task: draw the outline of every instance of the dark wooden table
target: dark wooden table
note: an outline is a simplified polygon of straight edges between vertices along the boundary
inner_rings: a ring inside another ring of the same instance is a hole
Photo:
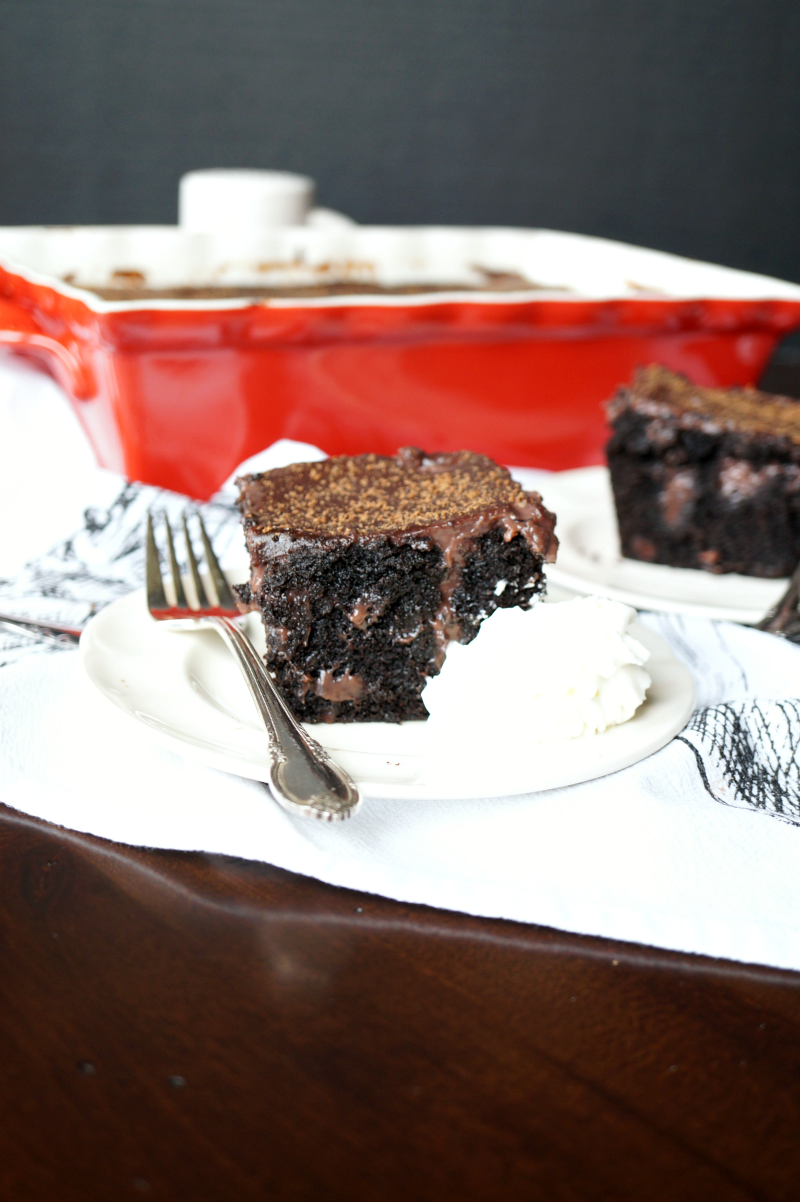
[[[204,855],[139,851],[60,830],[0,807],[0,1197],[6,1202],[121,1199],[383,1201],[402,1200],[572,1200],[797,1199],[800,1195],[800,975],[756,969],[503,922],[475,919],[337,889],[263,865]]]

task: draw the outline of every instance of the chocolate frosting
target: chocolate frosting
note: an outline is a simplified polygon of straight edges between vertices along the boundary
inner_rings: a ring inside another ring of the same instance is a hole
[[[800,445],[800,403],[797,399],[766,394],[750,387],[723,389],[702,387],[658,364],[652,364],[637,371],[631,385],[620,389],[607,406],[609,419],[613,424],[627,408],[652,420],[647,433],[653,442],[666,446],[674,439],[673,427],[699,431],[713,435],[725,432],[746,435],[766,435]]]
[[[554,518],[542,504],[539,494],[525,492],[506,470],[487,457],[466,451],[427,456],[417,448],[403,448],[392,458],[370,454],[297,464],[268,472],[240,477],[240,504],[249,541],[263,543],[263,559],[286,551],[286,538],[353,541],[381,534],[394,536],[425,533],[445,549],[452,541],[451,527],[490,529],[501,523],[510,538],[521,532],[534,550],[549,562],[555,557]]]

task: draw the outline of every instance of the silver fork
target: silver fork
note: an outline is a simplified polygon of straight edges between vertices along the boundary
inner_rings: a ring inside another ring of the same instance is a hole
[[[800,643],[800,610],[798,606],[800,599],[800,561],[791,576],[786,590],[779,600],[767,613],[761,621],[755,624],[755,629],[773,633],[795,643]]]
[[[267,730],[271,760],[268,787],[275,800],[290,812],[331,821],[347,818],[355,812],[362,800],[359,790],[350,778],[296,720],[254,648],[240,628],[241,614],[215,555],[200,515],[196,513],[208,573],[215,596],[211,597],[201,578],[184,511],[182,521],[188,565],[198,604],[193,606],[187,598],[177,561],[172,531],[165,511],[163,516],[174,604],[166,596],[151,515],[147,519],[146,548],[146,580],[148,608],[154,620],[170,622],[173,630],[193,630],[205,626],[214,626],[234,654]]]

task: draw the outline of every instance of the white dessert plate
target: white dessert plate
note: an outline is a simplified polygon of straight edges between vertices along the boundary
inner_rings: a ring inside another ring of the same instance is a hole
[[[580,594],[595,594],[621,601],[640,609],[663,611],[745,623],[757,623],[779,598],[789,582],[730,574],[718,575],[697,570],[676,568],[626,559],[620,556],[618,532],[608,468],[591,467],[550,474],[541,485],[546,505],[557,514],[556,533],[559,539],[557,563],[547,568],[547,581]]]
[[[647,667],[653,682],[645,702],[630,721],[600,734],[571,740],[536,742],[533,738],[511,753],[480,744],[469,757],[449,755],[441,748],[427,746],[425,722],[310,725],[308,729],[362,785],[369,796],[416,799],[461,799],[529,793],[584,782],[627,767],[660,749],[683,727],[693,708],[694,686],[688,671],[676,661],[665,642],[637,624],[634,635],[652,652]],[[266,735],[234,660],[213,629],[178,634],[150,618],[142,591],[119,600],[96,615],[81,637],[82,661],[91,680],[109,701],[140,724],[162,745],[216,768],[254,780],[265,780],[269,766]],[[259,619],[251,614],[247,631],[262,652],[265,643]]]

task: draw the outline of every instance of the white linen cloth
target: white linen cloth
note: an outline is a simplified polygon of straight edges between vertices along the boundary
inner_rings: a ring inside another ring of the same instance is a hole
[[[346,824],[330,825],[294,818],[274,804],[259,784],[209,769],[151,743],[145,731],[99,696],[83,673],[78,652],[48,649],[21,636],[0,634],[0,800],[30,815],[132,845],[203,851],[261,860],[335,884],[413,902],[668,948],[800,970],[800,783],[796,757],[800,733],[800,648],[736,625],[662,615],[644,615],[645,623],[666,638],[696,677],[699,708],[682,735],[654,756],[623,772],[578,786],[525,796],[448,802],[368,800],[360,814]],[[143,575],[141,517],[150,504],[179,510],[184,499],[95,469],[79,428],[54,383],[27,368],[0,359],[0,513],[0,610],[81,622],[95,609],[140,584]],[[205,509],[221,557],[241,559],[239,521],[230,507],[229,488]],[[277,444],[262,463],[320,454],[297,444]]]

